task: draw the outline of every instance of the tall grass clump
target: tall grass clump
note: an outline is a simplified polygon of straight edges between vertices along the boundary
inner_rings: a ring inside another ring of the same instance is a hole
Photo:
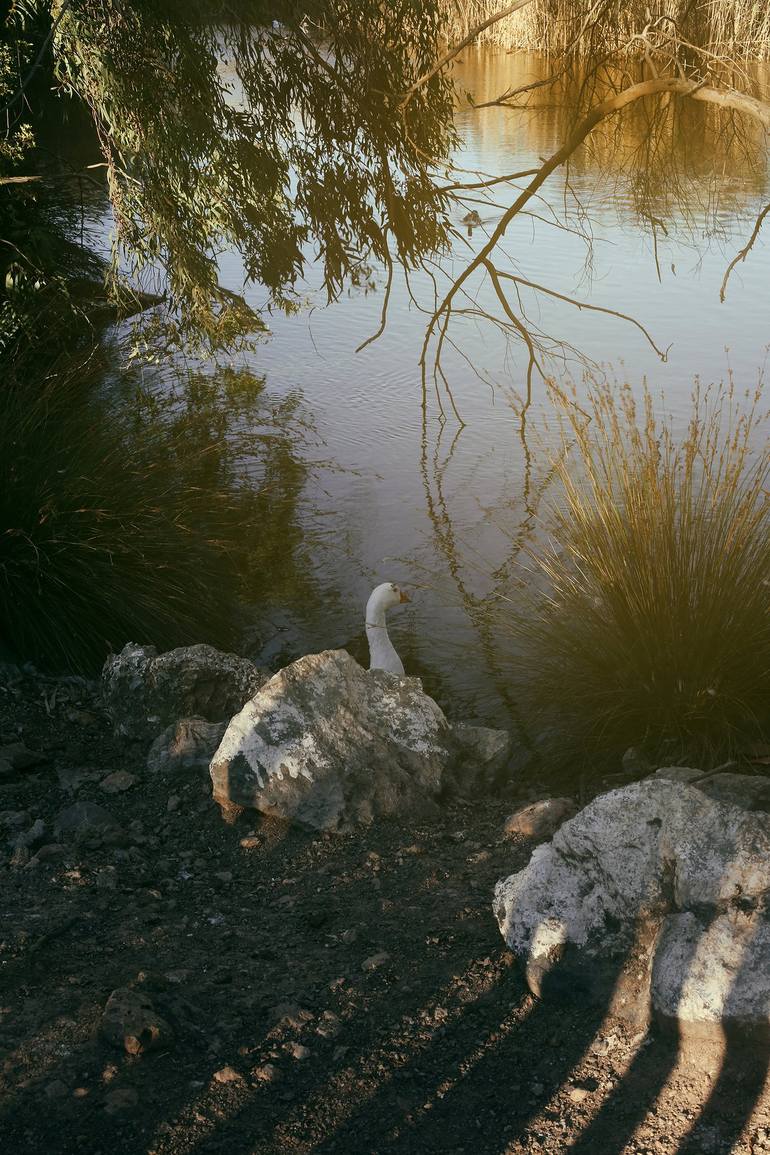
[[[4,380],[0,422],[0,651],[18,661],[30,660],[46,669],[94,672],[107,654],[132,639],[165,647],[202,641],[228,646],[236,636],[244,575],[259,568],[262,536],[270,531],[270,506],[281,506],[288,468],[290,502],[302,481],[280,413],[260,440],[228,439],[227,422],[232,419],[233,391],[239,389],[258,401],[263,382],[231,370],[212,378],[191,378],[183,392],[174,396],[162,382],[150,397],[136,377],[121,375],[93,353],[54,365],[41,374],[34,363],[10,371]]]
[[[760,60],[770,58],[770,8],[750,0],[676,0],[631,0],[627,3],[615,0],[597,7],[590,3],[571,3],[566,0],[535,0],[531,4],[489,27],[480,38],[506,49],[519,49],[559,54],[568,50],[586,55],[617,49],[652,21],[665,15],[670,18],[686,38],[713,53]],[[460,40],[473,28],[499,11],[502,6],[498,0],[444,0],[449,39]],[[641,54],[644,48],[638,41],[634,50]]]
[[[731,385],[695,393],[687,433],[677,438],[671,420],[657,417],[647,389],[638,403],[630,388],[592,385],[587,403],[551,387],[560,427],[560,448],[553,461],[560,492],[549,542],[533,548],[535,601],[515,628],[528,653],[526,695],[570,746],[571,756],[616,757],[631,745],[642,745],[655,757],[714,759],[732,754],[767,735],[770,718],[770,454],[759,394],[739,398]]]

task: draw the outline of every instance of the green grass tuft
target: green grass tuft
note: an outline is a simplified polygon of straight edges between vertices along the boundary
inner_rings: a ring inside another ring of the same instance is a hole
[[[532,549],[534,603],[513,624],[526,651],[524,696],[559,732],[575,758],[617,757],[630,745],[642,745],[658,757],[712,761],[743,750],[767,734],[770,721],[770,455],[759,394],[739,398],[731,386],[695,393],[688,432],[678,439],[670,421],[656,417],[648,390],[638,405],[630,389],[594,385],[586,404],[552,386],[551,395],[560,418],[561,444],[553,464],[561,489],[551,541]]]

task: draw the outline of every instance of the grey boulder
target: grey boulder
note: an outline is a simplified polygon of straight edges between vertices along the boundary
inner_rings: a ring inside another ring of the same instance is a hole
[[[227,727],[227,722],[209,722],[199,717],[181,719],[164,730],[152,744],[147,757],[147,769],[153,773],[169,775],[208,770],[211,759],[221,741]]]
[[[693,786],[714,800],[728,803],[749,810],[759,810],[770,811],[770,778],[764,775],[749,775],[724,772],[710,775],[704,779],[702,771],[687,767],[665,767],[656,771],[656,777],[668,780],[682,782]]]
[[[423,692],[419,678],[401,678],[381,670],[365,671],[346,651],[334,650],[300,658],[270,679],[231,721],[210,765],[214,797],[223,807],[247,807],[321,831],[341,830],[399,811],[411,816],[431,811],[441,790],[443,772],[456,756],[456,743],[450,726],[437,704]]]
[[[766,901],[770,892],[770,816],[714,800],[687,784],[657,777],[600,796],[558,830],[551,842],[536,848],[526,869],[498,883],[493,906],[506,943],[524,963],[530,988],[538,995],[604,1001],[607,1011],[641,1024],[654,1016],[677,1025],[682,1037],[719,1040],[731,1025],[770,1027],[770,924]]]
[[[266,680],[267,674],[247,659],[219,651],[205,644],[178,648],[159,655],[155,648],[129,644],[118,654],[109,657],[102,671],[102,697],[116,733],[130,739],[150,742],[163,730],[183,718],[200,717],[209,722],[228,721]]]
[[[446,782],[447,787],[451,792],[466,796],[473,796],[479,792],[496,786],[509,762],[511,754],[511,737],[507,731],[465,723],[453,723],[452,734],[457,747],[457,755],[451,773]]]

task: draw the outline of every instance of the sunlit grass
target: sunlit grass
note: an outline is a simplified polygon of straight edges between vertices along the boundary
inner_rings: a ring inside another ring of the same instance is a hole
[[[561,432],[553,463],[560,491],[549,541],[532,549],[533,602],[512,624],[526,652],[521,693],[560,734],[573,759],[620,755],[627,746],[640,744],[665,757],[714,759],[739,750],[766,733],[770,719],[770,500],[768,493],[770,454],[759,394],[739,396],[731,386],[695,392],[687,433],[677,438],[670,420],[657,417],[649,391],[637,402],[631,389],[592,384],[587,401],[551,388]]]
[[[686,36],[710,51],[743,58],[766,59],[770,56],[770,11],[766,5],[747,0],[710,0],[694,5],[686,0],[658,0],[657,4],[634,0],[629,3],[614,2],[598,6],[587,3],[570,3],[566,0],[535,0],[521,10],[491,26],[481,37],[504,48],[561,53],[570,46],[589,53],[614,49],[658,17],[665,15],[673,18]],[[444,0],[450,39],[459,40],[472,28],[493,15],[503,7],[498,0]]]

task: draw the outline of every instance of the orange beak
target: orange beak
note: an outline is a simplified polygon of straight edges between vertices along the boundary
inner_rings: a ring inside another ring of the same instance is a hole
[[[407,593],[402,589],[400,592],[400,603],[409,603],[411,600]]]

